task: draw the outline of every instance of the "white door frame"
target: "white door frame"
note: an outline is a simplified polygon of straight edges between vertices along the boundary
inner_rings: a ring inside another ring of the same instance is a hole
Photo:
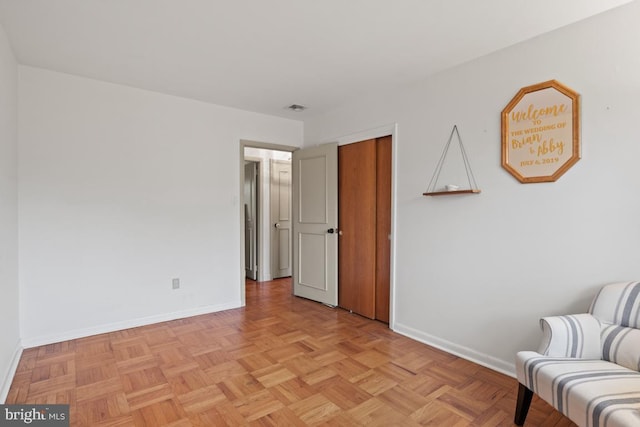
[[[394,330],[395,320],[395,315],[396,269],[396,234],[397,178],[397,152],[398,146],[397,133],[397,122],[391,124],[335,138],[325,141],[338,141],[339,146],[346,145],[366,140],[378,138],[391,135],[392,139],[392,144],[391,203],[391,212],[390,269],[389,329]]]
[[[241,139],[239,142],[239,157],[238,161],[239,167],[239,183],[238,194],[241,201],[244,196],[244,152],[245,147],[251,147],[272,150],[293,152],[301,148],[299,147],[254,141]],[[245,265],[244,254],[245,249],[244,216],[244,207],[243,203],[238,203],[238,215],[240,227],[240,252],[239,254],[241,262],[239,275],[240,279],[240,285],[241,305],[246,306],[245,273]],[[259,270],[264,261],[259,262]]]

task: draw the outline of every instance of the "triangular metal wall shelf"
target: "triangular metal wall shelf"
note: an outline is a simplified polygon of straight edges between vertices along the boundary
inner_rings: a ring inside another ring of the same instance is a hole
[[[478,188],[462,141],[456,124],[454,125],[449,138],[446,144],[430,182],[426,191],[423,195],[428,196],[453,195],[458,194],[477,194],[482,191]],[[442,168],[455,133],[456,135],[463,160],[469,185],[468,189],[445,191],[436,191],[438,178],[439,178]]]

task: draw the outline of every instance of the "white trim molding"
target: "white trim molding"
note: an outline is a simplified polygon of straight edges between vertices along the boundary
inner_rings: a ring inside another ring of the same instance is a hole
[[[390,123],[392,124],[383,125],[378,127],[357,132],[328,140],[325,142],[338,142],[338,145],[345,145],[371,139],[383,137],[391,134],[394,141],[397,139],[397,123]]]
[[[31,338],[22,340],[24,348],[29,348],[75,339],[106,333],[163,322],[222,311],[242,307],[240,300],[230,303],[200,307],[192,309],[162,314],[120,322],[116,322],[108,324],[92,327],[74,330],[65,333]]]
[[[454,343],[398,323],[396,323],[393,330],[398,333],[451,354],[455,355],[462,358],[506,375],[515,378],[515,365],[494,357]]]
[[[22,354],[23,348],[19,339],[15,348],[10,366],[1,379],[2,380],[0,390],[0,403],[5,404],[14,377],[17,370],[20,359]]]

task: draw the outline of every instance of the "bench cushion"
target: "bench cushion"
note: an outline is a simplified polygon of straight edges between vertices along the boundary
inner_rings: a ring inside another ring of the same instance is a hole
[[[517,375],[520,382],[580,426],[591,427],[617,427],[640,426],[640,373],[607,361],[582,359],[547,357],[531,351],[517,353]]]
[[[640,329],[629,328],[616,325],[604,325],[601,335],[602,347],[602,358],[606,360],[636,371],[640,371]]]

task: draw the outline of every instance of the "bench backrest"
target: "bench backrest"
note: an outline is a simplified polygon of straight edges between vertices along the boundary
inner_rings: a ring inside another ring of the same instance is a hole
[[[622,282],[604,286],[594,299],[589,310],[592,315],[600,320],[602,324],[601,340],[603,355],[603,359],[640,372],[640,282]]]

